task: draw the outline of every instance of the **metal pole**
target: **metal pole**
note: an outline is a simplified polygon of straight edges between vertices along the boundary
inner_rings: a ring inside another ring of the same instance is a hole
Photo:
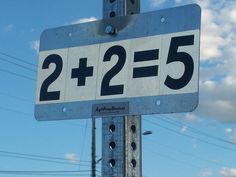
[[[92,155],[91,153],[92,157],[92,161],[91,168],[92,169],[91,173],[91,177],[96,177],[96,118],[94,117],[92,117]]]
[[[106,19],[120,16],[124,16],[136,14],[140,13],[140,0],[103,0],[103,18]]]
[[[102,118],[102,177],[142,177],[141,150],[141,116],[127,116],[123,117],[118,117]],[[112,18],[120,16],[125,16],[140,13],[140,0],[103,0],[103,18],[106,19]]]

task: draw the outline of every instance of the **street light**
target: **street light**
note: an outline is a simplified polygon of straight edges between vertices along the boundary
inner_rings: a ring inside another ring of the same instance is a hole
[[[145,136],[147,135],[151,135],[152,133],[152,131],[145,131],[141,134]]]

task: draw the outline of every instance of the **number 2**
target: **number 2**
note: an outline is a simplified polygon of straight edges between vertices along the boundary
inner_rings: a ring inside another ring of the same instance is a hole
[[[42,69],[48,69],[50,65],[54,63],[56,66],[56,67],[52,74],[46,79],[44,81],[42,84],[40,91],[40,101],[58,100],[60,99],[60,91],[54,91],[50,92],[49,93],[48,88],[59,76],[61,74],[63,63],[61,56],[55,54],[51,54],[53,55],[49,55],[44,61],[43,64]]]
[[[101,86],[101,96],[112,95],[123,94],[124,90],[124,85],[114,85],[110,86],[110,82],[113,77],[121,71],[125,63],[126,59],[126,53],[125,49],[121,46],[117,46],[119,45],[111,47],[107,50],[104,56],[103,61],[110,61],[112,56],[115,55],[119,56],[118,57],[118,61],[105,75],[102,81]]]

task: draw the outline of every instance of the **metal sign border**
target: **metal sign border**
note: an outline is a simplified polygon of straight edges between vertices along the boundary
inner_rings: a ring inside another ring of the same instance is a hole
[[[200,23],[201,11],[200,7],[196,4],[189,5],[178,7],[155,11],[141,14],[137,14],[130,16],[125,16],[108,19],[100,20],[91,22],[72,25],[49,29],[45,30],[42,34],[40,40],[40,52],[49,50],[66,48],[82,46],[117,41],[138,38],[157,35],[179,32],[192,30],[196,29],[200,29]],[[117,35],[112,36],[105,33],[105,29],[109,24],[117,29]]]
[[[103,43],[138,38],[185,31],[200,29],[201,23],[201,8],[196,4],[193,4],[184,6],[161,10],[147,13],[101,20],[92,22],[61,27],[57,28],[47,29],[42,33],[40,41],[40,52],[50,50],[82,46]],[[116,99],[112,101],[112,103],[129,102],[129,115],[138,115],[180,112],[192,111],[197,107],[198,103],[199,92],[194,93],[145,97]],[[109,100],[95,100],[91,101],[82,101],[61,103],[45,104],[35,104],[35,115],[36,119],[41,121],[46,120],[58,120],[69,119],[90,118],[94,116],[92,109],[94,104],[101,104],[108,103]],[[113,25],[117,30],[117,35],[112,36],[105,34],[105,29],[107,25]],[[118,116],[122,116],[121,112]],[[106,115],[101,115],[102,117],[106,116]],[[107,116],[111,116],[112,114],[107,115]]]

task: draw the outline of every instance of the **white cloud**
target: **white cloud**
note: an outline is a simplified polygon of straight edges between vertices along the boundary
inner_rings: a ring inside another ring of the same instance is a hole
[[[171,2],[164,0],[150,0],[153,6],[156,5],[169,5],[174,3],[178,5],[183,5],[191,3],[196,3],[200,5],[202,10],[201,41],[201,50],[200,87],[200,95],[199,106],[194,114],[188,114],[185,118],[190,120],[199,117],[215,119],[228,122],[236,122],[236,95],[235,93],[236,87],[236,32],[235,28],[236,22],[236,5],[235,0],[222,0],[218,1],[212,0],[187,0],[189,1],[177,0]]]
[[[193,122],[200,121],[200,118],[193,113],[188,113],[185,115],[185,119],[188,121]]]
[[[34,40],[36,41],[31,41],[30,44],[31,49],[32,49],[38,53],[39,51],[40,41],[38,40]]]
[[[220,107],[225,110],[228,111],[226,110],[230,110],[234,109],[234,108],[230,102],[229,101],[221,100],[216,100],[215,105],[217,106],[215,107]]]
[[[183,126],[180,131],[182,132],[180,133],[185,133],[187,131],[188,127],[189,126]]]
[[[221,50],[223,43],[224,39],[222,37],[218,36],[214,36],[213,34],[210,34],[206,32],[201,34],[201,58],[202,60],[206,60],[218,58],[222,56],[222,50]]]
[[[235,92],[236,88],[236,75],[234,76],[233,74],[228,76],[224,76],[222,79],[214,81],[215,80],[210,80],[211,78],[206,78],[209,79],[209,80],[203,81],[200,82],[200,101],[199,106],[196,111],[195,113],[199,116],[212,118],[224,121],[231,122],[235,122],[236,120],[236,116],[235,118],[236,112],[235,108],[236,104],[236,96]],[[220,72],[217,67],[216,69],[212,68],[213,72]],[[217,77],[217,75],[214,76]]]
[[[5,32],[9,32],[13,30],[14,26],[13,24],[9,24],[5,26],[4,29]]]
[[[236,168],[223,168],[220,170],[220,174],[223,176],[228,177],[236,177]]]
[[[231,0],[227,0],[216,1],[210,0],[206,1],[200,0],[192,0],[200,5],[202,9],[202,19],[201,42],[201,62],[207,62],[211,64],[211,67],[206,66],[201,68],[200,73],[200,103],[198,108],[196,112],[197,116],[207,117],[229,122],[236,122],[236,108],[236,93],[235,95],[236,85],[236,31],[234,28],[236,22],[235,18],[236,18],[235,14],[236,4]]]
[[[157,6],[165,3],[167,1],[165,0],[150,0],[152,6],[156,7]]]
[[[226,128],[225,131],[229,136],[229,140],[234,143],[236,144],[236,130],[234,130],[230,128]]]
[[[85,23],[88,22],[95,21],[98,19],[95,17],[90,17],[88,18],[84,18],[71,22],[71,24]]]
[[[191,141],[192,147],[193,149],[197,149],[198,147],[197,140],[196,139],[192,139]]]
[[[213,171],[209,169],[208,169],[204,171],[198,176],[201,177],[208,177],[213,176]]]
[[[206,89],[210,91],[214,91],[214,90],[216,87],[217,83],[215,81],[209,80],[207,80],[202,83],[202,84],[205,88]]]
[[[221,21],[219,20],[223,14],[222,13],[222,12],[225,7],[221,7],[219,4],[215,3],[215,4],[211,1],[203,2],[199,0],[196,1],[202,6],[202,24],[201,45],[201,60],[205,61],[206,60],[212,60],[219,59],[219,57],[222,57],[223,53],[223,48],[227,48],[228,44],[225,41],[225,37],[230,34],[231,27],[230,29],[229,26],[231,26],[228,21],[225,20]]]
[[[229,13],[230,20],[232,20],[232,22],[236,23],[236,10],[231,10]]]
[[[225,77],[224,82],[226,86],[232,86],[236,85],[236,77],[235,77],[231,75],[232,76],[229,76]]]
[[[232,105],[234,105],[236,104],[234,100],[234,102],[221,100],[214,100],[215,102],[212,101],[212,100],[206,99],[208,100],[201,101],[201,103],[197,109],[196,112],[198,115],[207,118],[211,118],[220,120],[226,122],[235,122],[235,118],[233,114],[235,112],[234,108],[235,109]]]
[[[65,155],[65,159],[69,161],[69,162],[76,163],[79,161],[76,154],[74,153],[68,153],[66,154]]]
[[[234,131],[230,128],[226,128],[225,131],[227,133],[232,133]]]
[[[236,131],[235,131],[231,134],[230,138],[231,142],[235,143],[236,145]]]
[[[176,3],[182,3],[184,1],[182,0],[175,0]]]

